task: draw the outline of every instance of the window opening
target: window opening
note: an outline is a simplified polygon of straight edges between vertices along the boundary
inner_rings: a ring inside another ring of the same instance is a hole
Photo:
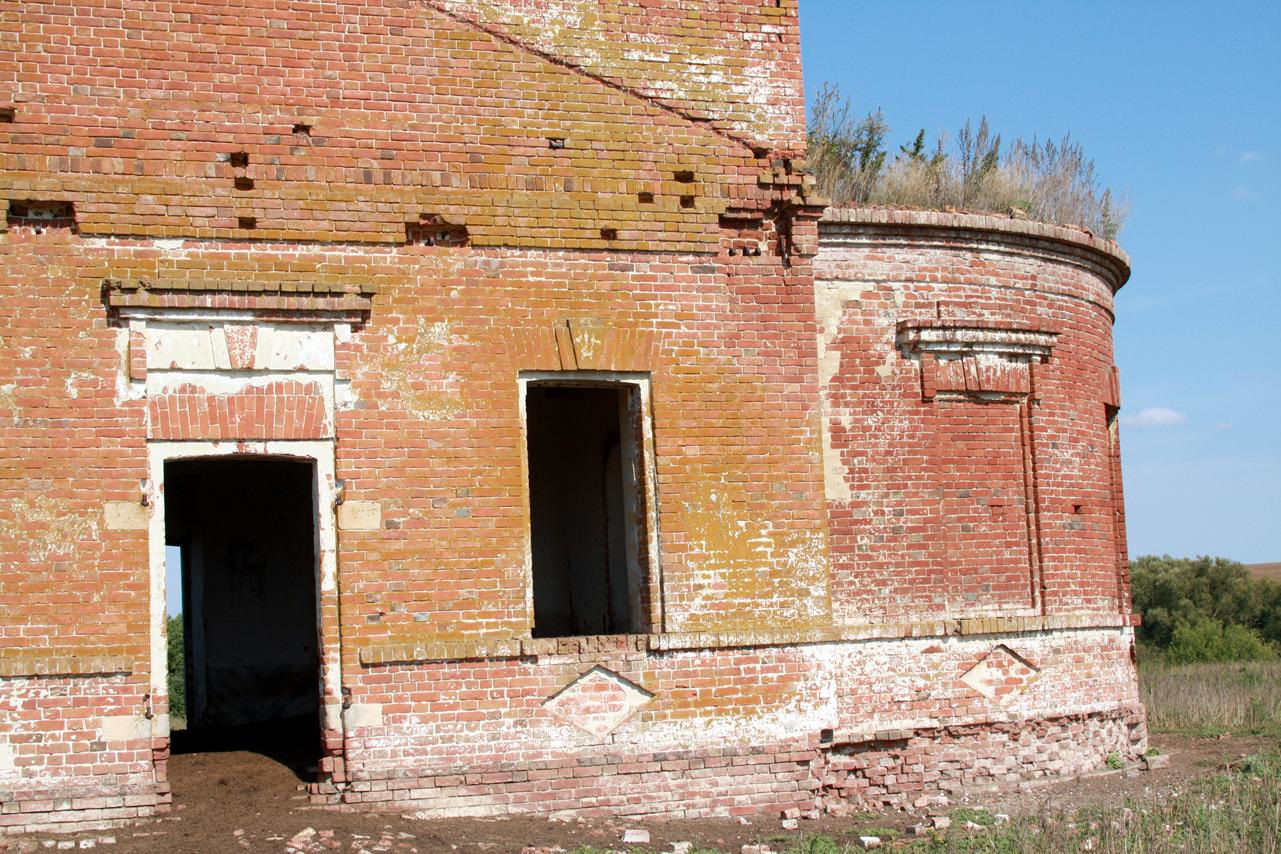
[[[645,586],[646,549],[642,410],[639,387],[631,384],[573,384],[529,383],[525,394],[528,454],[534,617],[533,637],[555,637],[645,632],[648,594]]]

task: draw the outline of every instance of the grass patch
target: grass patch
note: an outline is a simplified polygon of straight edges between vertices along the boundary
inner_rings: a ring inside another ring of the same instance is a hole
[[[966,821],[985,826],[991,826],[996,824],[996,817],[988,810],[961,807],[951,811],[949,815],[954,823],[963,825]]]
[[[831,837],[823,835],[811,834],[796,840],[785,850],[785,854],[844,854],[851,849],[848,845],[840,843]]]
[[[937,833],[932,839],[915,842],[908,850],[923,852],[1096,852],[1112,853],[1175,850],[1201,852],[1238,851],[1281,853],[1281,754],[1251,756],[1230,771],[1202,781],[1162,803],[1111,809],[1089,808],[1072,814],[1035,816],[1016,820],[979,832],[968,833],[956,824],[945,834]],[[954,822],[963,810],[953,811]]]
[[[984,118],[976,126],[968,120],[951,139],[942,133],[930,144],[923,129],[907,145],[887,146],[888,125],[880,109],[859,119],[851,112],[852,106],[835,85],[824,84],[809,110],[808,161],[820,192],[837,205],[862,204],[901,206],[920,209],[994,211],[1006,216],[1016,212],[1024,218],[1084,227],[1109,239],[1117,236],[1128,206],[1099,184],[1094,165],[1079,143],[1066,136],[1061,141],[1015,140],[1006,146]]]

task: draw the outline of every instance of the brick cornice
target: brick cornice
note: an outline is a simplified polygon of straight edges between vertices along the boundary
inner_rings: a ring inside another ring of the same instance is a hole
[[[1082,229],[988,214],[864,207],[833,207],[826,210],[820,222],[821,242],[833,241],[852,231],[876,233],[897,233],[919,237],[954,237],[967,234],[987,240],[1026,245],[1030,242],[1048,245],[1072,255],[1084,257],[1108,272],[1113,291],[1120,290],[1131,274],[1130,257],[1116,242],[1100,238]]]

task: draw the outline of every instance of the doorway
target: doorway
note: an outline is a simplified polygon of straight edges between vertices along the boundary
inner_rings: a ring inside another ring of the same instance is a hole
[[[222,457],[164,462],[165,542],[180,560],[186,730],[174,732],[174,751],[255,750],[275,756],[301,772],[320,755],[320,666],[318,648],[316,489],[313,463],[277,458]]]

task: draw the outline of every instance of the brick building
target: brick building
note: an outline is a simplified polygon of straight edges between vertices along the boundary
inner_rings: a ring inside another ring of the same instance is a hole
[[[1118,463],[1111,301],[1129,271],[1118,247],[1068,229],[970,215],[824,209],[803,172],[804,116],[796,0],[341,0],[337,2],[0,0],[0,410],[0,829],[87,827],[164,810],[170,739],[165,628],[167,554],[181,560],[189,725],[198,730],[287,719],[318,759],[315,801],[445,815],[556,811],[699,815],[911,801],[941,789],[1082,770],[1142,748]]]

